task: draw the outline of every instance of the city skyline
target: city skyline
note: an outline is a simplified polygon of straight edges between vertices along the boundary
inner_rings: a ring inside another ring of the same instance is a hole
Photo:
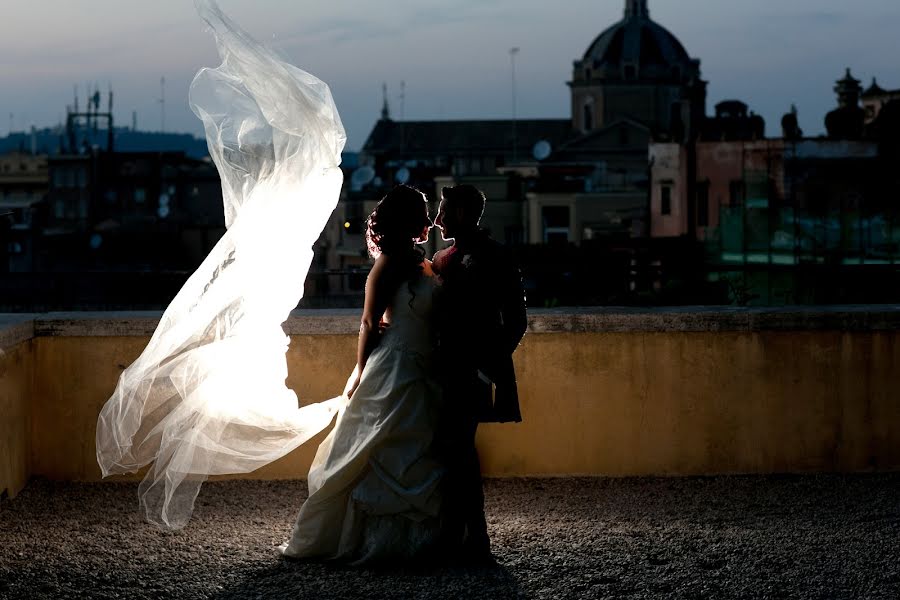
[[[516,113],[519,118],[568,118],[571,66],[597,35],[622,17],[623,0],[574,0],[553,8],[536,1],[479,3],[468,0],[446,5],[428,1],[396,0],[373,13],[357,0],[345,0],[300,9],[286,0],[271,0],[251,6],[234,0],[221,0],[221,7],[256,38],[270,43],[294,63],[329,83],[348,132],[348,150],[359,150],[379,116],[382,103],[382,82],[386,82],[393,117],[411,120],[511,118],[512,110],[510,47],[521,48],[516,57]],[[127,6],[110,0],[93,0],[90,13],[61,0],[37,0],[8,12],[9,33],[0,41],[1,110],[0,133],[54,125],[63,117],[77,84],[82,107],[88,85],[98,85],[104,97],[110,83],[115,93],[114,114],[118,125],[129,125],[136,110],[139,129],[153,131],[161,129],[160,78],[165,76],[165,131],[202,134],[202,126],[187,106],[187,87],[198,69],[219,64],[214,45],[189,0],[162,0],[152,5]],[[867,87],[875,76],[883,88],[900,89],[900,44],[892,30],[900,21],[900,6],[890,0],[868,0],[853,7],[835,0],[800,0],[787,4],[766,0],[749,5],[728,5],[710,0],[649,0],[650,16],[678,37],[692,57],[700,58],[703,78],[710,82],[707,113],[722,99],[740,99],[765,118],[768,136],[780,134],[780,116],[796,103],[802,128],[808,136],[824,133],[824,114],[837,104],[832,87],[847,67]],[[400,101],[401,81],[405,83],[405,97]]]

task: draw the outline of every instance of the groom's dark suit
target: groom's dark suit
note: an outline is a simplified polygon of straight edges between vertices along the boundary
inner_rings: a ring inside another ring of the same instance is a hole
[[[479,422],[517,422],[521,420],[512,354],[526,330],[526,309],[520,272],[507,249],[482,231],[463,246],[455,245],[440,251],[434,257],[433,266],[442,281],[437,307],[439,355],[438,367],[445,393],[446,412],[441,421],[441,438],[448,470],[448,515],[452,525],[468,535],[467,543],[475,549],[488,548],[480,467],[475,445],[475,433]]]

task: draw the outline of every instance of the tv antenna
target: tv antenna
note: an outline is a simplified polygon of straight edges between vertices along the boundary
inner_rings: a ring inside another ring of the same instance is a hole
[[[552,151],[552,147],[550,143],[546,140],[540,140],[533,146],[532,153],[533,157],[538,161],[542,161],[549,157]]]
[[[351,189],[354,191],[359,191],[366,185],[373,181],[376,174],[375,170],[371,166],[365,165],[356,169],[351,176]]]
[[[161,133],[165,133],[165,77],[161,77],[160,84],[160,91],[161,89],[160,97],[158,101],[160,103],[161,119]]]
[[[509,51],[511,63],[512,104],[512,149],[513,163],[517,163],[517,139],[516,122],[517,118],[516,93],[516,63],[515,58],[520,51],[520,47],[512,47]]]

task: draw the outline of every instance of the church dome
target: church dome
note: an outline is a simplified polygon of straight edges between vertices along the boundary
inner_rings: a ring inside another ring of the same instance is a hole
[[[679,79],[696,74],[697,66],[678,39],[666,29],[650,19],[646,0],[627,0],[623,19],[603,32],[591,43],[580,62],[579,67],[593,69],[594,75],[606,78],[670,78],[674,75]]]

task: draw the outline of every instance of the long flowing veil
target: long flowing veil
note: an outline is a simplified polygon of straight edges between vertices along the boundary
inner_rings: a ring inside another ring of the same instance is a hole
[[[200,70],[190,86],[190,105],[203,122],[210,152],[221,179],[227,232],[171,302],[143,354],[123,372],[113,394],[101,411],[96,432],[97,456],[103,475],[132,472],[153,462],[140,486],[140,499],[148,520],[163,527],[180,528],[188,522],[200,486],[210,474],[247,473],[280,458],[329,425],[346,400],[340,397],[298,408],[297,395],[286,387],[288,339],[281,326],[301,298],[314,244],[338,200],[342,179],[339,163],[346,136],[327,84],[284,61],[246,34],[220,10],[213,0],[196,0],[197,9],[214,34],[223,63],[217,68]]]

